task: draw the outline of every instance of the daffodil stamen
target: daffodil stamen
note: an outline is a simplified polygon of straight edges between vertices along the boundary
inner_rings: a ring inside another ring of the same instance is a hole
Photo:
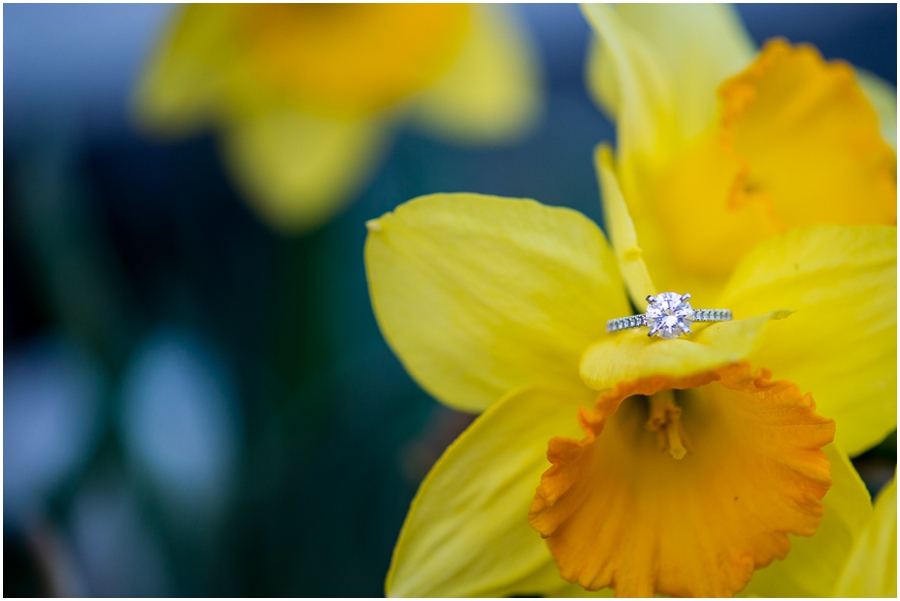
[[[659,447],[662,452],[667,452],[676,460],[682,459],[688,452],[690,444],[680,418],[682,410],[675,402],[673,390],[663,390],[652,395],[648,398],[649,406],[649,416],[644,429],[657,433]]]

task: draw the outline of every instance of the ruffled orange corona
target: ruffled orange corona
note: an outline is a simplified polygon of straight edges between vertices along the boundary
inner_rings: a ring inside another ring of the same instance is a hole
[[[821,449],[833,439],[834,422],[816,414],[813,399],[788,381],[772,381],[770,371],[753,371],[747,363],[740,363],[686,378],[654,377],[622,383],[600,395],[592,412],[582,407],[579,416],[585,439],[553,438],[549,444],[548,458],[553,465],[543,476],[530,510],[529,522],[547,541],[563,578],[593,590],[614,586],[617,596],[731,596],[745,586],[755,570],[787,555],[790,545],[787,534],[812,536],[823,517],[822,499],[831,485],[829,462]]]

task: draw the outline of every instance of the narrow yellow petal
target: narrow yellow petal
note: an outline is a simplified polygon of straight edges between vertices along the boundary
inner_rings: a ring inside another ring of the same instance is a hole
[[[794,231],[763,243],[741,262],[718,303],[742,315],[759,313],[774,307],[789,307],[797,312],[777,328],[770,329],[759,348],[750,358],[754,363],[771,367],[776,377],[789,379],[814,394],[821,413],[838,421],[836,442],[853,457],[879,442],[896,427],[896,316],[896,228],[888,226],[817,226]]]
[[[741,592],[741,596],[784,597],[828,597],[833,595],[833,588],[852,546],[872,514],[871,502],[865,486],[847,456],[834,443],[823,448],[831,466],[832,486],[822,500],[825,509],[823,519],[814,535],[807,537],[790,536],[791,550],[786,558],[774,561],[768,566],[757,571],[748,586]],[[837,431],[842,427],[838,422]]]
[[[255,118],[236,122],[224,132],[223,154],[251,205],[269,225],[284,232],[306,231],[320,225],[340,210],[367,181],[376,166],[386,140],[386,133],[382,124],[371,120],[337,121],[284,111],[271,111]]]
[[[424,130],[461,143],[481,143],[512,139],[526,132],[537,122],[541,109],[541,93],[536,52],[526,34],[527,29],[508,6],[484,4],[472,6],[470,30],[455,62],[438,80],[411,100],[410,106],[412,123]]]
[[[711,324],[694,324],[694,333],[686,337],[670,340],[648,337],[646,329],[623,331],[605,335],[586,350],[581,363],[581,377],[586,385],[596,390],[608,389],[620,382],[655,376],[682,377],[716,368],[746,359],[760,343],[766,324],[773,319],[782,319],[791,313],[787,310],[778,310],[750,318]]]
[[[543,539],[528,525],[527,518],[534,491],[549,464],[545,457],[547,440],[557,435],[576,436],[580,431],[576,415],[578,407],[592,405],[594,395],[582,388],[571,390],[528,387],[510,394],[487,410],[447,449],[423,482],[408,514],[395,550],[386,585],[387,596],[406,597],[482,597],[518,594],[542,594],[565,587]]]
[[[607,144],[600,144],[595,151],[595,163],[602,195],[605,223],[616,258],[632,301],[639,310],[644,311],[647,305],[646,296],[657,294],[642,256],[642,249],[638,244],[636,232],[616,177],[611,150]]]
[[[896,474],[894,478],[879,494],[874,505],[874,512],[854,546],[836,587],[834,597],[897,597],[897,488]]]
[[[680,144],[700,133],[710,125],[715,117],[717,108],[715,92],[722,81],[746,66],[755,52],[754,43],[744,28],[736,11],[732,6],[724,4],[650,4],[617,4],[616,11],[622,23],[651,48],[672,92]],[[588,75],[595,83],[598,77],[591,70]],[[600,60],[593,69],[599,69],[604,59]],[[605,91],[601,94],[608,96],[611,92]]]
[[[577,365],[583,349],[605,331],[606,320],[629,312],[614,258],[600,230],[590,220],[570,209],[547,207],[533,201],[467,194],[438,194],[415,199],[370,223],[365,253],[371,301],[384,337],[415,380],[433,396],[452,407],[467,411],[482,411],[510,390],[530,382],[581,386]]]
[[[615,71],[607,79],[615,83],[615,89],[605,94],[613,99],[607,104],[616,108],[617,147],[623,191],[631,197],[667,160],[673,150],[675,128],[672,93],[658,59],[645,41],[631,31],[622,21],[610,5],[584,4],[581,9],[610,59],[605,67]]]

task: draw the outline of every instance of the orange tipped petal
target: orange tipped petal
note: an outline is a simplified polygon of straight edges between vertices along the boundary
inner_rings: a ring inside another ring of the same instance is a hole
[[[592,413],[582,409],[579,418],[586,437],[580,441],[556,437],[549,442],[548,458],[553,465],[543,476],[530,511],[529,522],[546,539],[563,578],[593,591],[612,585],[618,596],[649,596],[655,593],[680,596],[731,596],[746,585],[754,570],[786,555],[791,545],[786,534],[813,535],[823,516],[821,500],[831,484],[829,463],[821,448],[834,438],[834,422],[816,414],[814,400],[789,381],[772,381],[767,370],[753,371],[746,362],[685,378],[654,377],[621,384],[601,395]],[[688,437],[687,454],[661,451],[658,426],[665,421],[651,420],[646,399],[640,396],[674,390],[682,411],[666,410],[670,424]]]

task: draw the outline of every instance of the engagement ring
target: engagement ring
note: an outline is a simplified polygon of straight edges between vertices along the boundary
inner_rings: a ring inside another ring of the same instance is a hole
[[[666,339],[673,339],[692,332],[690,327],[693,322],[713,322],[730,321],[732,317],[732,311],[725,309],[711,309],[693,310],[688,300],[692,296],[686,293],[682,295],[672,292],[665,292],[654,296],[650,295],[646,297],[649,304],[645,314],[613,319],[608,321],[606,328],[609,333],[625,329],[637,328],[646,326],[650,328],[649,337],[656,336]]]

